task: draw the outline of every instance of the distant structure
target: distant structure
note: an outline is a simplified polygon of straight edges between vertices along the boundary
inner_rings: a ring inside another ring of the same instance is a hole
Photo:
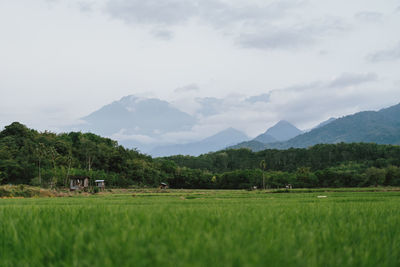
[[[105,180],[95,180],[96,187],[97,187],[101,190],[99,191],[103,191],[105,188]]]
[[[86,190],[89,186],[89,177],[85,176],[71,176],[69,177],[70,181],[70,191],[81,190]]]
[[[159,188],[162,189],[167,189],[168,187],[168,185],[166,183],[162,182],[161,181]]]

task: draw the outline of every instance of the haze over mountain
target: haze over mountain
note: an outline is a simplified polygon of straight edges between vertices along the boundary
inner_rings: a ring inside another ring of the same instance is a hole
[[[189,143],[185,144],[180,144],[161,146],[155,148],[150,151],[150,154],[157,157],[162,156],[179,155],[188,155],[197,156],[205,153],[217,151],[226,148],[226,147],[245,140],[248,140],[248,137],[242,132],[232,128],[229,128],[214,135],[204,139],[198,142]]]
[[[197,103],[196,110],[190,114],[179,109],[169,102],[154,98],[146,98],[130,95],[104,106],[81,119],[81,124],[72,126],[66,131],[73,130],[89,131],[116,139],[121,144],[130,148],[136,148],[143,152],[156,156],[164,156],[178,154],[197,155],[230,147],[235,148],[246,147],[256,151],[268,148],[306,147],[320,143],[355,142],[375,142],[381,144],[398,144],[400,128],[400,114],[397,110],[398,105],[376,112],[372,111],[359,113],[337,119],[331,118],[321,123],[308,132],[304,133],[288,121],[281,120],[266,131],[250,141],[244,132],[245,128],[231,128],[234,124],[221,131],[222,125],[212,124],[216,117],[219,121],[223,111],[229,110],[229,102],[224,102],[220,99],[210,98],[196,99]],[[255,96],[251,103],[268,99]],[[250,102],[246,98],[245,103]],[[242,129],[242,132],[234,129]],[[218,134],[214,133],[219,130]]]
[[[268,129],[262,134],[258,136],[252,140],[243,142],[230,147],[235,149],[242,148],[249,148],[255,151],[262,150],[266,144],[275,143],[282,141],[288,140],[296,136],[297,136],[303,132],[296,127],[292,124],[284,120],[281,120],[273,126]]]
[[[279,141],[285,141],[290,139],[302,133],[303,132],[290,123],[284,120],[282,120],[270,128],[264,133],[253,139],[257,141],[264,143],[271,143]]]
[[[269,148],[286,149],[291,147],[298,148],[303,148],[324,143],[337,143],[344,142],[348,143],[355,142],[368,142],[380,144],[400,144],[400,104],[378,111],[366,111],[343,117],[332,121],[327,124],[295,137],[287,141],[265,144],[253,141],[239,144],[231,148],[247,147],[251,149],[257,151]]]
[[[128,134],[133,134],[155,136],[172,131],[178,131],[190,129],[196,122],[196,119],[188,114],[177,109],[167,102],[154,98],[140,98],[131,95],[121,98],[121,99],[103,107],[87,116],[82,118],[83,124],[79,126],[83,129],[91,130],[104,135],[111,135],[118,132],[122,132]]]

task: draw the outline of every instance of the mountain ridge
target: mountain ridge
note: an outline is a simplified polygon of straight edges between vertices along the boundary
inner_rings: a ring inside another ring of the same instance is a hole
[[[156,147],[150,151],[150,155],[158,157],[164,156],[179,155],[177,154],[185,155],[198,156],[198,155],[223,149],[228,146],[232,145],[238,142],[248,139],[247,135],[240,131],[231,127],[228,128],[213,135],[196,142],[189,143],[183,144],[177,144],[160,146]]]
[[[342,117],[334,120],[320,127],[317,127],[310,131],[297,136],[287,141],[265,144],[262,146],[256,143],[240,143],[229,148],[241,148],[246,147],[255,151],[269,149],[306,148],[318,144],[333,144],[343,142],[345,143],[362,142],[382,144],[391,144],[396,145],[400,144],[400,103],[393,106],[376,111],[364,111]]]

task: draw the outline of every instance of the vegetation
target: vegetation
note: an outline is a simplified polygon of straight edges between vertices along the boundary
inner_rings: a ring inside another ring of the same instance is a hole
[[[0,200],[0,261],[3,266],[233,266],[400,266],[400,261],[399,192],[340,192],[276,194],[266,194],[261,191],[183,191],[171,191],[164,193],[105,194],[88,197],[11,199]],[[321,193],[327,198],[317,198]]]
[[[161,178],[160,173],[150,157],[142,154],[135,150],[126,149],[118,145],[116,141],[89,133],[72,132],[58,135],[50,132],[41,133],[29,129],[20,123],[13,123],[0,132],[0,182],[4,184],[28,184],[46,186],[67,186],[69,175],[85,175],[95,179],[106,179],[109,186],[126,186],[134,184],[156,185]]]
[[[92,185],[95,179],[105,179],[108,187],[151,187],[158,186],[160,182],[166,182],[173,188],[233,189],[268,188],[282,188],[290,184],[295,188],[393,186],[400,186],[400,146],[361,143],[316,145],[307,149],[267,150],[255,152],[245,149],[231,149],[202,155],[197,157],[185,156],[176,156],[154,159],[135,150],[123,148],[115,141],[89,133],[74,132],[59,134],[47,132],[40,133],[17,122],[5,127],[0,133],[0,184],[27,184],[44,187],[62,187],[68,185],[68,179],[71,175],[90,176]]]
[[[13,186],[7,185],[3,186],[0,186],[0,198],[31,197],[51,197],[67,195],[65,194],[60,192],[56,192],[49,190],[37,187],[28,186],[20,184],[21,185]]]
[[[184,156],[172,156],[164,159],[175,162],[178,166],[210,172],[216,176],[215,183],[219,188],[249,188],[254,185],[262,187],[263,168],[260,164],[265,162],[266,170],[265,175],[267,188],[279,188],[290,184],[296,187],[348,187],[388,185],[400,186],[400,146],[359,143],[348,144],[342,143],[339,144],[328,144],[316,145],[307,149],[294,149],[282,150],[272,149],[256,152],[246,149],[233,149],[202,155],[198,157]]]

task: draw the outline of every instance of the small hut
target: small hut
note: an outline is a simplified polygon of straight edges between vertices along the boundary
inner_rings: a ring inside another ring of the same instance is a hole
[[[105,188],[105,180],[95,180],[95,184],[97,188],[99,188],[102,192]]]
[[[168,187],[168,185],[166,183],[162,182],[161,181],[159,188],[162,189],[167,189]]]
[[[88,188],[89,186],[89,177],[87,176],[71,176],[69,177],[70,181],[70,191],[80,190],[84,190]]]

